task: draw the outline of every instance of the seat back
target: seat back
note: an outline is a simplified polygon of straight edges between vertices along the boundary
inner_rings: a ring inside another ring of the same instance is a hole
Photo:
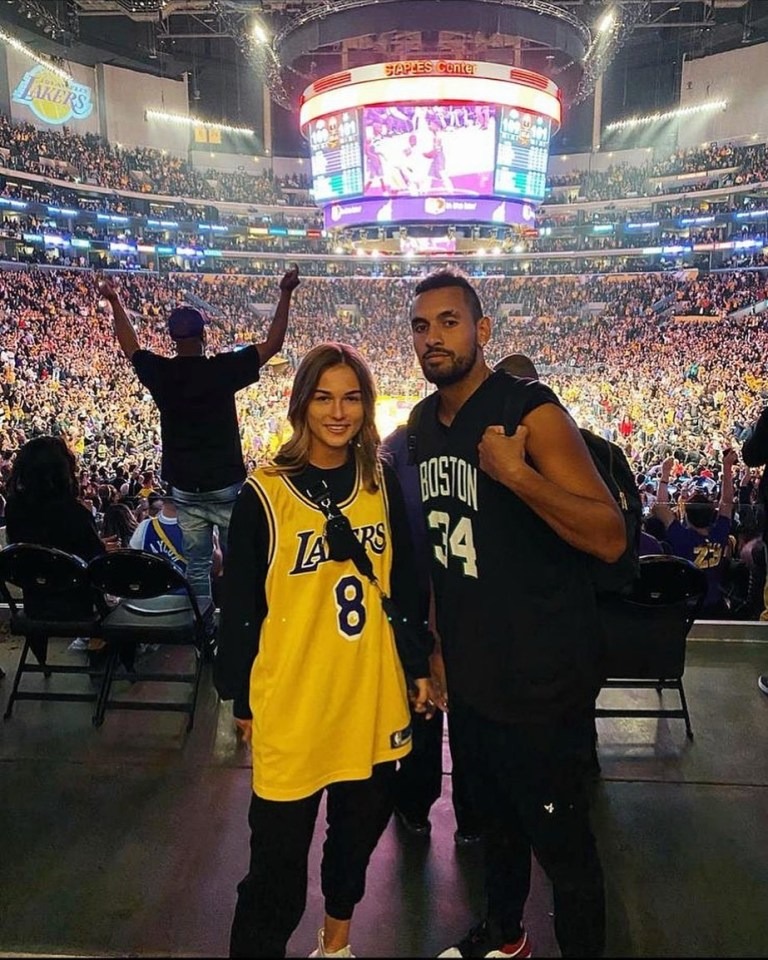
[[[670,556],[647,556],[640,559],[640,576],[628,595],[613,598],[602,605],[604,636],[602,663],[602,674],[605,678],[666,679],[680,678],[684,672],[686,638],[706,596],[707,584],[706,575],[688,560]]]
[[[126,601],[156,598],[183,591],[186,595],[196,621],[201,622],[201,615],[198,603],[185,576],[178,571],[171,561],[163,556],[140,550],[123,549],[94,558],[87,567],[92,584],[98,590]],[[161,603],[156,611],[160,614],[167,612]],[[178,607],[178,595],[175,600]]]
[[[10,607],[12,616],[19,616],[19,601],[8,588],[9,584],[21,590],[23,610],[27,618],[34,620],[55,621],[81,620],[93,617],[95,610],[101,614],[106,610],[102,595],[94,589],[88,573],[88,565],[79,557],[51,547],[25,543],[13,543],[0,551],[0,591]]]

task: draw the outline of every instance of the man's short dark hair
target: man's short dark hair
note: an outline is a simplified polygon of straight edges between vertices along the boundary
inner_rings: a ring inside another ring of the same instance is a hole
[[[465,277],[450,270],[439,270],[429,275],[418,283],[414,292],[414,297],[433,290],[448,288],[460,288],[464,293],[465,300],[475,322],[479,321],[485,314],[479,297],[475,289]]]

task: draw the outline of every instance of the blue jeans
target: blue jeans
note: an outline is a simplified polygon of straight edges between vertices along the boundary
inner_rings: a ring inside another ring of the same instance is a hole
[[[212,594],[210,578],[213,552],[213,527],[218,526],[220,543],[223,554],[226,550],[230,519],[235,500],[243,483],[239,482],[221,489],[202,492],[185,491],[176,487],[172,487],[172,495],[178,511],[178,523],[182,533],[184,555],[187,561],[187,578],[193,593],[199,598],[210,598]]]

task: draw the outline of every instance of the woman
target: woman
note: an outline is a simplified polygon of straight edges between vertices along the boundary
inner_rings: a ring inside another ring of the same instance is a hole
[[[138,525],[136,517],[128,505],[122,501],[107,505],[102,524],[102,535],[106,538],[115,538],[118,546],[123,548],[128,547],[132,536]]]
[[[272,465],[255,471],[240,491],[230,527],[216,673],[221,698],[234,700],[235,722],[253,750],[253,794],[250,807],[251,855],[249,872],[240,884],[230,943],[232,957],[280,957],[305,908],[308,856],[320,800],[326,789],[328,828],[321,868],[326,913],[314,956],[350,956],[349,931],[353,908],[363,896],[368,861],[391,815],[396,761],[410,751],[409,711],[405,673],[415,680],[414,709],[427,713],[430,639],[425,629],[397,641],[382,608],[380,594],[350,560],[330,560],[324,535],[325,517],[308,493],[323,480],[372,560],[376,579],[414,624],[418,606],[407,516],[395,475],[377,460],[379,439],[374,420],[375,386],[362,357],[348,345],[328,343],[313,348],[300,363],[287,414],[294,433],[278,452]]]
[[[8,543],[25,542],[52,547],[74,554],[86,561],[105,551],[105,544],[99,537],[93,515],[78,499],[78,485],[75,456],[60,436],[39,436],[25,443],[16,456],[8,483],[7,525]]]
[[[78,483],[75,457],[62,437],[56,436],[39,436],[25,443],[16,455],[7,487],[8,501],[6,510],[8,543],[29,543],[55,548],[77,556],[85,561],[117,547],[116,539],[107,537],[100,539],[92,512],[78,498]],[[93,606],[93,595],[89,592],[83,595],[68,594],[57,609],[58,616],[89,616]],[[106,655],[104,641],[92,637],[88,642],[89,657],[93,665],[98,665]],[[25,604],[35,603],[35,598],[25,593]]]

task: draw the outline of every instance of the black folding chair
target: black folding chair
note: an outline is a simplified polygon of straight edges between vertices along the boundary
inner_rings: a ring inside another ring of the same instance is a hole
[[[51,664],[48,659],[50,638],[88,638],[100,635],[100,624],[108,609],[103,596],[93,588],[86,563],[78,557],[57,549],[33,544],[18,543],[9,545],[0,551],[0,593],[10,609],[10,632],[25,638],[4,717],[10,718],[15,700],[29,700],[79,702],[93,702],[99,699],[95,689],[85,692],[19,689],[24,674],[42,674],[47,681],[54,674],[77,674],[95,677],[99,673],[87,664],[74,665]],[[9,585],[21,590],[21,598],[15,596]],[[38,663],[28,660],[30,651]]]
[[[688,560],[668,555],[641,556],[640,575],[629,594],[605,603],[602,608],[605,636],[603,663],[603,688],[655,688],[660,697],[663,689],[674,689],[679,693],[680,709],[596,708],[596,717],[663,717],[684,719],[688,739],[694,739],[682,680],[685,668],[686,640],[691,627],[701,608],[707,592],[707,575]]]
[[[192,729],[202,667],[205,635],[205,617],[212,605],[212,600],[201,607],[184,576],[165,557],[140,550],[121,550],[92,559],[88,568],[93,587],[107,595],[119,598],[121,602],[105,618],[100,627],[100,633],[110,650],[105,672],[105,680],[94,717],[94,725],[100,727],[107,709],[176,711],[188,714],[187,731]],[[138,681],[192,684],[192,696],[185,701],[147,700],[139,698],[114,698],[110,695],[117,664],[123,652],[123,662],[132,663],[129,648],[139,643],[180,646],[192,646],[196,662],[193,670],[165,672],[137,669],[133,663],[122,676],[134,683]]]

